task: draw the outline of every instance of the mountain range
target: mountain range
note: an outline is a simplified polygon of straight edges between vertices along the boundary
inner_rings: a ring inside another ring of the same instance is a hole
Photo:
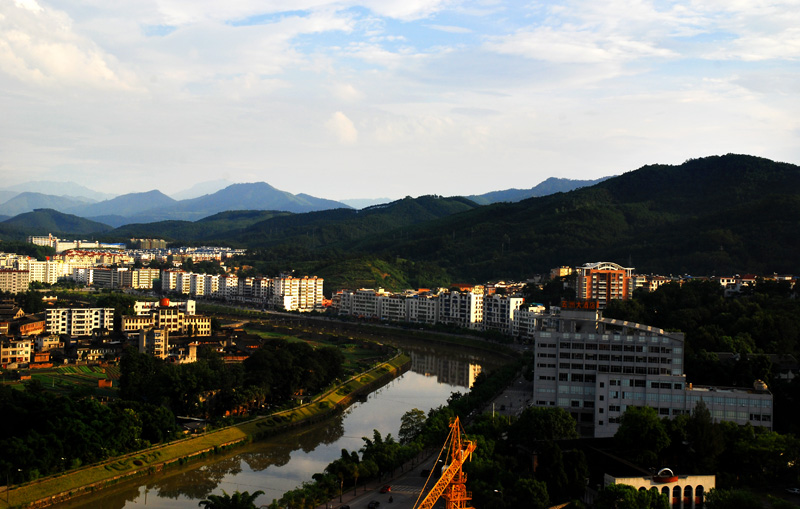
[[[367,286],[393,289],[447,285],[454,282],[477,282],[501,279],[523,280],[554,267],[606,260],[635,267],[638,273],[715,275],[750,273],[800,273],[796,255],[800,247],[800,167],[753,156],[730,154],[690,160],[680,165],[649,165],[580,189],[521,200],[481,205],[466,197],[420,196],[358,210],[342,208],[299,213],[249,210],[220,212],[196,221],[178,220],[133,224],[102,232],[103,225],[89,225],[100,239],[116,241],[145,236],[165,238],[176,243],[209,243],[248,247],[248,257],[240,262],[266,275],[288,270],[321,276],[333,288]],[[37,218],[21,216],[0,223],[0,237],[11,239],[14,232],[40,230],[45,217],[56,217],[53,211],[37,211]],[[229,194],[243,205],[250,197],[235,187]],[[62,213],[57,231],[68,232]],[[40,221],[23,224],[22,219]]]
[[[295,194],[277,189],[266,183],[231,184],[224,179],[197,184],[170,197],[157,190],[124,194],[119,196],[97,199],[101,194],[74,183],[36,182],[0,190],[0,220],[4,215],[9,217],[42,208],[52,209],[90,219],[117,227],[127,224],[156,222],[168,220],[194,221],[223,211],[240,210],[268,210],[298,213],[340,208],[351,208],[361,209],[378,204],[390,202],[388,198],[347,200],[343,202],[318,198],[303,193]],[[586,181],[551,178],[531,189],[499,191],[468,197],[480,205],[502,201],[517,201],[527,197],[566,191],[592,184],[597,181]],[[75,195],[57,194],[46,194],[61,189]],[[38,186],[41,191],[37,192],[27,190]]]

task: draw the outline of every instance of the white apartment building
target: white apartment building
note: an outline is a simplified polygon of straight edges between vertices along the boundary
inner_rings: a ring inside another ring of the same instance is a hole
[[[234,298],[238,290],[238,276],[229,274],[230,275],[226,275],[220,276],[219,287],[219,295],[224,299],[229,299]]]
[[[534,304],[527,306],[522,306],[514,310],[511,323],[512,327],[511,335],[515,337],[528,338],[532,338],[537,330],[541,330],[541,323],[542,317],[545,311],[545,307],[541,304]]]
[[[487,330],[497,330],[507,335],[512,335],[514,331],[513,323],[514,313],[524,304],[524,299],[520,297],[493,294],[489,296],[484,296],[483,303],[483,327]]]
[[[555,308],[550,316],[543,315],[539,322],[541,328],[534,333],[536,366],[533,387],[535,406],[561,406],[576,418],[582,436],[611,437],[617,432],[621,417],[628,406],[648,406],[656,409],[660,416],[669,417],[691,413],[699,401],[703,401],[715,419],[772,428],[772,394],[763,386],[754,386],[752,390],[715,387],[698,388],[687,382],[684,373],[684,338],[682,333],[669,333],[654,327],[623,321],[603,318],[599,310],[559,310]]]
[[[0,363],[4,368],[11,364],[26,364],[30,362],[33,348],[33,341],[30,339],[5,339],[0,342]]]
[[[439,320],[443,323],[450,324],[465,328],[478,329],[482,327],[483,317],[483,303],[484,297],[482,288],[477,287],[471,291],[451,291],[439,294],[440,305],[439,306]]]
[[[310,311],[316,309],[321,308],[323,296],[323,287],[324,279],[315,276],[311,277],[306,276],[299,278],[287,275],[282,275],[270,279],[268,295],[270,296],[272,305],[277,308],[287,310]]]
[[[205,274],[201,274],[191,273],[189,276],[189,294],[195,296],[203,296],[207,295],[205,285]]]
[[[480,329],[483,325],[483,295],[481,287],[469,292],[444,291],[437,294],[419,293],[393,294],[382,289],[361,289],[354,291],[343,291],[338,296],[339,313],[364,318],[429,324],[448,323],[467,328]]]
[[[4,269],[0,269],[0,291],[11,293],[16,293],[25,292],[28,290],[30,281],[30,275],[28,270]]]
[[[178,285],[178,278],[179,274],[183,274],[184,271],[172,269],[169,269],[162,271],[161,276],[162,292],[168,292],[177,291]]]
[[[271,279],[266,277],[255,277],[253,281],[253,297],[261,300],[265,302],[269,299],[270,295]]]
[[[205,281],[204,283],[206,291],[206,295],[213,297],[220,297],[220,276],[213,274],[205,274],[204,277]]]
[[[411,295],[405,299],[406,305],[406,316],[404,321],[415,323],[428,323],[433,324],[437,323],[439,314],[439,300],[437,296],[429,294]]]
[[[114,312],[113,308],[57,308],[46,310],[46,329],[48,334],[65,335],[69,335],[73,337],[91,335],[93,332],[104,329],[109,330],[113,329],[113,324]]]
[[[52,260],[40,261],[23,258],[19,258],[17,268],[30,271],[30,282],[35,281],[50,284],[56,284],[60,279],[68,277],[71,272],[71,268],[66,264],[59,260],[56,261]]]
[[[180,293],[186,295],[191,294],[191,289],[192,273],[188,273],[183,271],[177,272],[176,282],[176,286],[174,289],[175,292]]]
[[[159,269],[143,268],[137,269],[129,269],[122,271],[118,274],[118,281],[117,285],[120,287],[139,289],[152,289],[153,285],[153,281],[159,279],[160,275]]]
[[[162,299],[157,303],[147,302],[143,303],[137,302],[134,306],[136,316],[123,316],[121,326],[123,332],[127,335],[138,334],[140,330],[159,329],[164,329],[173,334],[188,334],[196,336],[211,336],[211,318],[194,314],[194,301],[189,300],[184,303],[178,302],[174,304],[168,299]],[[188,313],[191,309],[192,313]]]
[[[167,329],[163,328],[155,328],[152,327],[138,331],[138,349],[140,353],[149,355],[163,359],[167,357],[169,350],[169,333]]]
[[[235,296],[242,299],[249,299],[253,297],[253,285],[254,277],[247,277],[245,278],[239,278],[238,283],[237,292]]]

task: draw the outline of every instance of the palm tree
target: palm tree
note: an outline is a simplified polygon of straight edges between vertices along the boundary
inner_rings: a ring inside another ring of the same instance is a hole
[[[246,491],[241,493],[237,491],[232,495],[228,495],[223,489],[223,495],[209,495],[207,499],[201,501],[197,504],[205,509],[255,509],[255,499],[265,493],[259,490],[251,494]]]

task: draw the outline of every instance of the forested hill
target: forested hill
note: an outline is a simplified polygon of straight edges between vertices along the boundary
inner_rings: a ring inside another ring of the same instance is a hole
[[[255,224],[227,239],[254,248],[268,249],[277,247],[281,249],[325,252],[334,245],[337,252],[348,252],[361,239],[377,233],[386,232],[427,222],[478,207],[474,202],[462,197],[447,198],[436,196],[422,196],[417,198],[409,197],[386,204],[377,205],[360,210],[346,209],[339,209],[299,214],[277,216]]]
[[[398,241],[396,235],[386,234],[373,237],[357,246],[361,252],[383,253],[421,261],[435,261],[457,279],[481,281],[496,278],[521,278],[562,264],[575,265],[598,260],[611,260],[635,266],[639,272],[710,274],[729,274],[739,272],[798,272],[797,252],[800,242],[800,167],[750,156],[727,155],[688,161],[680,166],[648,166],[607,180],[592,187],[510,204],[496,204],[422,225],[410,232],[406,239]]]

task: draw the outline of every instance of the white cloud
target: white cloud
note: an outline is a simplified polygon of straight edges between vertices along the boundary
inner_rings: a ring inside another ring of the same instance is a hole
[[[604,35],[585,30],[571,28],[556,30],[550,26],[530,31],[521,31],[511,35],[491,38],[485,46],[490,50],[502,53],[523,56],[534,59],[560,63],[591,63],[622,62],[647,57],[671,57],[675,55],[672,51],[657,47],[650,42],[635,40],[622,35]]]
[[[465,27],[446,25],[439,25],[433,24],[435,25],[427,25],[429,28],[440,31],[450,33],[454,33],[463,34],[472,33],[473,31]]]
[[[325,124],[327,129],[334,134],[340,143],[345,144],[355,144],[358,140],[358,132],[352,121],[341,111],[336,111]]]
[[[364,94],[353,86],[354,85],[343,83],[338,83],[331,86],[331,89],[334,96],[340,100],[348,102],[355,102],[364,99]]]
[[[132,90],[137,88],[129,74],[121,69],[115,58],[101,49],[91,40],[74,31],[72,21],[65,13],[42,7],[32,0],[0,4],[0,71],[26,84],[55,87],[73,86],[102,89]]]

